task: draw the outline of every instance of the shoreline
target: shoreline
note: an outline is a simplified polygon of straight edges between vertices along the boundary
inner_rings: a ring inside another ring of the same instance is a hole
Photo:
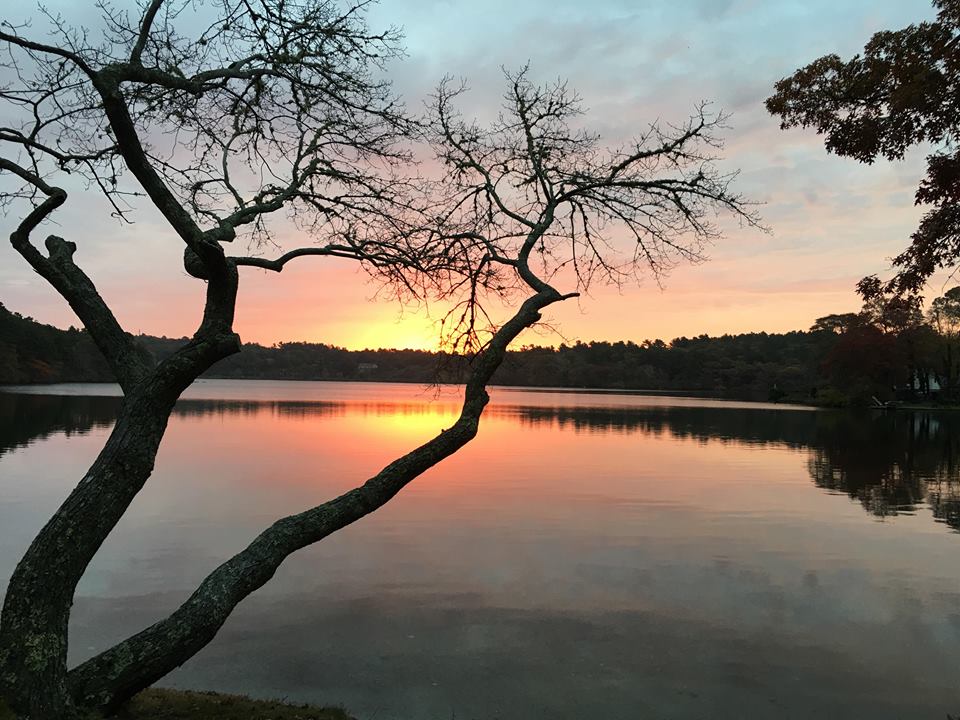
[[[148,688],[135,696],[115,714],[111,716],[123,720],[357,720],[342,708],[284,702],[280,700],[259,700],[247,696],[205,691],[191,691],[160,688]],[[14,720],[14,716],[0,699],[0,720]],[[88,715],[91,719],[102,717],[99,713],[93,712]]]

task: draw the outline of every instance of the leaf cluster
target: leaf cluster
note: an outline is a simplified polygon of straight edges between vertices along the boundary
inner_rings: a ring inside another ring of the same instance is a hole
[[[877,32],[861,53],[846,61],[835,55],[823,56],[775,84],[776,93],[765,101],[768,111],[781,118],[782,128],[811,127],[824,137],[826,150],[870,164],[879,158],[899,161],[912,146],[931,144],[935,150],[928,156],[927,173],[915,193],[916,204],[932,205],[911,237],[911,245],[892,261],[896,274],[881,290],[903,294],[920,294],[929,278],[940,269],[954,267],[960,259],[960,150],[960,0],[934,0],[937,18],[896,31]]]

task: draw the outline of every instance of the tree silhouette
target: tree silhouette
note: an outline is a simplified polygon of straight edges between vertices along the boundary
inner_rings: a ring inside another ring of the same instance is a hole
[[[97,39],[54,18],[49,43],[26,37],[25,28],[6,27],[0,34],[13,79],[0,96],[15,121],[0,130],[0,170],[18,182],[3,197],[5,208],[22,212],[10,241],[23,258],[69,302],[108,362],[125,394],[118,418],[102,452],[31,545],[10,580],[0,621],[0,692],[17,713],[32,718],[60,718],[90,708],[111,709],[180,665],[210,642],[238,602],[268,581],[287,556],[380,508],[413,479],[473,439],[488,398],[486,386],[506,355],[507,347],[552,304],[574,296],[593,280],[619,281],[645,269],[659,276],[678,260],[699,260],[702,244],[718,235],[710,217],[720,211],[756,223],[749,207],[712,163],[723,119],[702,106],[680,127],[651,127],[632,144],[606,151],[596,136],[570,128],[579,111],[576,99],[563,85],[537,86],[523,72],[511,75],[502,118],[489,129],[464,122],[452,111],[457,92],[440,85],[426,134],[446,172],[438,182],[421,182],[408,167],[423,125],[406,118],[377,65],[399,51],[395,32],[374,33],[365,24],[363,2],[343,7],[325,0],[220,0],[210,6],[148,0],[134,17],[102,4],[104,32]],[[452,426],[339,497],[278,521],[210,574],[174,614],[68,671],[66,664],[68,618],[75,589],[89,562],[149,477],[171,410],[182,391],[205,370],[241,348],[232,322],[242,268],[281,270],[293,260],[312,256],[352,258],[398,294],[446,298],[455,307],[447,323],[452,346],[474,351],[459,417]],[[68,173],[85,179],[106,197],[121,220],[133,212],[141,195],[159,210],[184,249],[185,271],[207,284],[202,324],[188,342],[157,364],[126,331],[75,260],[76,243],[50,234],[44,253],[31,242],[32,233],[69,199],[57,179]],[[267,258],[261,251],[282,240],[284,215],[318,242]],[[511,302],[512,315],[503,322],[487,322],[483,301],[493,293]],[[241,237],[258,252],[229,254],[226,247]],[[173,154],[160,151],[160,140],[174,144]]]
[[[934,150],[928,157],[927,173],[916,193],[916,204],[932,206],[912,236],[910,246],[892,261],[896,274],[886,283],[868,280],[859,288],[866,298],[888,291],[898,295],[918,294],[936,270],[955,266],[960,258],[960,152],[957,148],[960,137],[960,2],[956,0],[934,0],[937,20],[915,24],[901,30],[876,32],[862,52],[846,62],[833,53],[818,59],[776,83],[776,93],[766,101],[767,110],[781,118],[783,128],[811,127],[824,136],[826,150],[870,164],[879,158],[900,160],[912,146],[930,144]]]

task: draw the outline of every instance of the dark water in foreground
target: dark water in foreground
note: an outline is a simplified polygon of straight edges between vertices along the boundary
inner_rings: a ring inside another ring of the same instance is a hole
[[[849,414],[677,398],[497,390],[476,442],[418,480],[382,511],[290,559],[269,585],[242,604],[212,645],[168,678],[164,684],[344,705],[362,720],[484,720],[807,718],[944,718],[960,709],[960,413]],[[172,611],[209,571],[277,517],[320,502],[360,482],[395,456],[453,422],[456,398],[398,385],[208,381],[197,384],[175,411],[151,481],[90,568],[78,593],[72,625],[71,661],[79,661]],[[0,393],[0,583],[5,584],[26,544],[91,462],[109,431],[118,403],[105,386],[58,386],[30,394]]]

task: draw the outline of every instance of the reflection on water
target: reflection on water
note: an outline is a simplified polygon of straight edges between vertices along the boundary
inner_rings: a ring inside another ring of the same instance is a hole
[[[817,436],[809,466],[811,476],[818,487],[842,492],[859,501],[867,512],[879,517],[914,513],[924,501],[932,508],[934,517],[956,531],[960,530],[960,470],[957,463],[960,451],[960,417],[955,413],[888,413],[877,415],[826,414]]]
[[[656,436],[666,433],[675,438],[708,441],[729,441],[752,444],[776,444],[794,447],[804,447],[810,444],[812,431],[816,426],[819,413],[788,411],[782,409],[737,407],[642,406],[636,407],[576,407],[494,406],[491,411],[513,414],[525,425],[547,425],[562,430],[637,433]]]
[[[953,413],[911,412],[890,413],[862,412],[793,412],[748,404],[692,406],[655,405],[543,406],[509,403],[515,396],[507,394],[490,406],[486,417],[515,419],[522,426],[586,432],[627,433],[695,440],[783,446],[810,450],[809,473],[817,487],[846,494],[860,502],[866,511],[880,518],[914,512],[919,504],[929,503],[934,517],[960,533],[960,417]],[[61,431],[67,435],[110,426],[122,401],[119,397],[27,394],[0,392],[0,454]],[[233,415],[306,419],[317,417],[344,415],[452,420],[459,408],[455,402],[426,396],[419,401],[321,401],[217,399],[183,399],[177,404],[174,417],[225,417]],[[543,390],[529,393],[535,399]]]
[[[53,395],[24,395],[0,393],[0,456],[12,449],[30,444],[33,440],[45,438],[54,433],[64,432],[68,437],[73,433],[90,431],[93,427],[106,427],[114,422],[119,404],[119,399],[106,397],[68,397]]]
[[[345,704],[363,720],[439,720],[443,718],[672,718],[943,717],[960,709],[955,670],[960,659],[960,571],[955,561],[960,523],[960,415],[941,413],[850,414],[690,399],[496,390],[476,442],[417,481],[381,512],[291,559],[268,586],[245,602],[210,647],[168,678],[168,684]],[[322,383],[252,383],[217,381],[196,385],[177,406],[152,479],[92,565],[79,592],[72,625],[71,662],[78,661],[173,610],[205,574],[278,516],[316,504],[361,481],[397,455],[452,423],[458,410],[455,393],[432,394],[415,387]],[[107,386],[68,386],[55,395],[0,392],[0,582],[5,582],[23,548],[99,449],[122,400]]]

